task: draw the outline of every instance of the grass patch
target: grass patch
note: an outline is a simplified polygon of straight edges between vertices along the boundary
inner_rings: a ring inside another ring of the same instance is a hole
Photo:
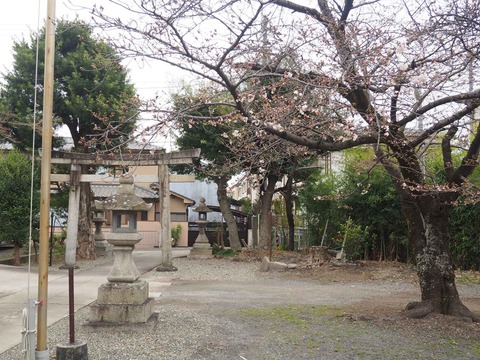
[[[323,305],[321,306],[300,306],[290,305],[268,309],[249,309],[240,311],[241,315],[273,322],[298,325],[305,325],[311,321],[314,321],[320,317],[340,317],[345,314],[337,307]]]
[[[293,327],[299,330],[304,330],[316,323],[322,318],[338,318],[346,315],[337,307],[323,305],[321,306],[312,306],[308,305],[304,306],[290,305],[278,307],[267,309],[255,309],[241,310],[239,314],[243,317],[265,322],[283,327]]]
[[[478,342],[474,342],[472,348],[473,353],[478,356],[480,357],[480,344]]]
[[[232,250],[234,249],[215,247],[215,245],[212,249],[212,252],[213,256],[217,258],[234,257],[239,253],[239,250]]]
[[[348,351],[351,338],[355,338],[359,324],[349,324],[344,321],[345,314],[340,307],[322,305],[288,305],[271,308],[259,308],[243,310],[237,312],[248,321],[253,321],[257,329],[263,329],[263,335],[276,345],[272,346],[277,351],[285,350],[307,354],[312,359],[322,358],[320,354],[324,351],[338,353]]]
[[[475,272],[471,271],[473,272],[462,272],[456,275],[456,280],[458,283],[471,284],[480,284],[480,274],[477,272]]]
[[[242,317],[244,321],[255,329],[255,337],[261,337],[270,344],[271,351],[276,354],[278,359],[286,358],[279,355],[283,352],[290,354],[306,354],[302,359],[325,359],[329,358],[342,359],[388,360],[429,359],[471,359],[479,357],[480,351],[480,342],[476,339],[459,335],[454,337],[449,331],[429,327],[429,331],[425,333],[426,325],[421,323],[415,325],[407,321],[398,320],[392,321],[358,320],[345,313],[342,307],[322,305],[287,305],[268,308],[259,308],[240,310],[235,314]],[[334,355],[333,357],[324,357],[325,354]]]

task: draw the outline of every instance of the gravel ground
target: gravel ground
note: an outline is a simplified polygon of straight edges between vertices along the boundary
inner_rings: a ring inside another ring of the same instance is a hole
[[[203,261],[175,259],[174,263],[178,268],[177,272],[161,273],[153,271],[141,277],[148,281],[172,282],[156,300],[156,319],[142,325],[95,327],[88,324],[89,308],[83,308],[76,313],[76,339],[87,341],[89,359],[111,360],[189,359],[194,360],[211,359],[267,360],[279,359],[480,359],[480,327],[476,324],[440,316],[419,320],[405,319],[400,313],[407,300],[414,300],[418,293],[417,285],[399,279],[326,283],[282,273],[260,273],[258,262],[240,262],[218,259]],[[68,318],[49,326],[48,337],[51,359],[55,359],[56,345],[68,339]],[[462,292],[472,297],[479,297],[479,285],[463,286]],[[0,359],[19,359],[19,348],[14,348],[0,355]]]

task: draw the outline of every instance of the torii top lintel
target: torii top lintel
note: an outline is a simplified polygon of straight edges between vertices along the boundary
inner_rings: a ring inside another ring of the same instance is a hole
[[[52,151],[51,156],[51,164],[66,164],[93,165],[118,166],[139,165],[147,166],[164,165],[187,164],[192,163],[192,160],[198,158],[201,150],[199,148],[166,153],[152,152],[154,153],[125,153],[120,155],[92,153],[79,153]]]

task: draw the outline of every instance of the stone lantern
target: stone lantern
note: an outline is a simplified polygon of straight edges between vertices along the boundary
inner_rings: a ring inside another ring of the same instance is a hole
[[[105,239],[105,237],[102,231],[102,226],[105,221],[104,211],[94,208],[93,211],[93,216],[92,220],[95,225],[95,231],[94,236],[96,251],[97,255],[104,256],[111,255],[111,247]]]
[[[91,306],[92,314],[96,322],[119,323],[145,323],[153,312],[153,299],[148,297],[148,283],[139,279],[140,273],[134,263],[132,254],[135,244],[142,240],[142,235],[137,232],[137,211],[148,211],[152,205],[146,203],[134,193],[133,177],[123,177],[121,181],[116,194],[102,201],[96,201],[96,210],[111,210],[111,232],[104,234],[106,241],[113,246],[114,263],[110,272],[107,277],[108,283],[101,285],[98,291],[98,300]]]
[[[212,249],[205,232],[205,228],[208,223],[207,217],[207,213],[212,211],[205,203],[205,199],[201,197],[199,206],[192,210],[199,214],[199,218],[196,222],[199,226],[199,233],[196,239],[192,249],[187,257],[190,259],[204,259],[213,258]]]
[[[134,282],[139,279],[140,274],[133,261],[132,252],[135,244],[142,240],[143,236],[137,232],[137,212],[149,210],[152,204],[148,204],[134,193],[133,180],[132,176],[121,178],[117,193],[110,197],[102,201],[96,201],[96,210],[111,210],[111,232],[104,235],[107,242],[113,245],[114,263],[110,273],[107,278],[109,282]],[[124,216],[125,221],[122,225],[122,216]]]

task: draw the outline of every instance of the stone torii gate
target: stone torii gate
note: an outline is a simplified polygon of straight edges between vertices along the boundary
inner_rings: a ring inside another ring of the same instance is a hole
[[[159,203],[161,211],[160,224],[161,222],[162,257],[161,266],[156,270],[174,270],[172,259],[170,236],[170,212],[169,165],[186,164],[191,164],[194,159],[200,157],[200,148],[168,153],[155,152],[143,153],[130,153],[119,155],[108,155],[93,153],[77,153],[52,151],[51,164],[57,164],[70,165],[70,174],[51,174],[51,182],[70,182],[66,247],[65,266],[75,266],[80,199],[80,182],[91,182],[95,181],[110,182],[118,182],[119,178],[114,176],[81,174],[81,165],[112,167],[117,166],[158,166],[158,176],[134,176],[136,182],[159,182]]]

